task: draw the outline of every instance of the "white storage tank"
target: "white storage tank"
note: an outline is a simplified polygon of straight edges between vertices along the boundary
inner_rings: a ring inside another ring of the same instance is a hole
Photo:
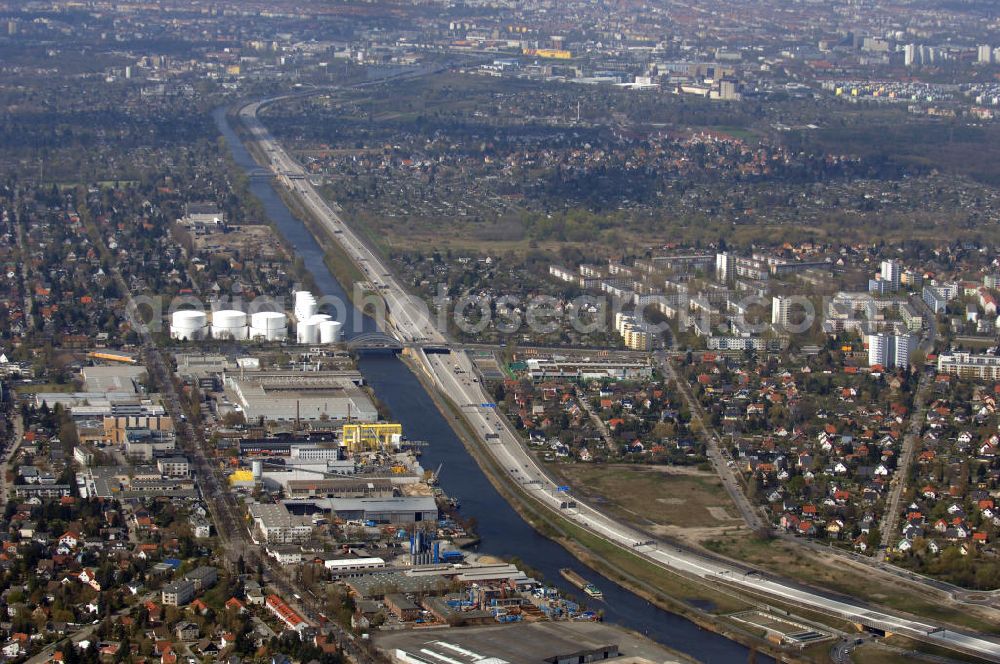
[[[314,322],[308,321],[298,323],[296,328],[297,336],[297,343],[302,344],[314,344],[318,343],[319,333],[319,323]]]
[[[171,338],[182,340],[195,340],[204,338],[206,333],[207,321],[207,316],[204,312],[195,310],[182,310],[173,312],[171,319]]]
[[[218,339],[246,340],[248,335],[247,320],[247,314],[241,311],[235,310],[220,310],[213,313],[211,330],[213,338]]]
[[[284,313],[278,312],[266,311],[252,314],[251,319],[250,334],[250,338],[261,338],[265,340],[271,341],[284,340],[287,336],[287,328],[288,318]]]
[[[296,291],[294,298],[294,314],[297,322],[306,322],[318,312],[318,305],[316,299],[313,294],[307,291]]]
[[[320,343],[325,344],[331,344],[339,342],[341,333],[341,328],[342,326],[340,322],[331,320],[327,320],[320,323],[319,329],[320,339]]]

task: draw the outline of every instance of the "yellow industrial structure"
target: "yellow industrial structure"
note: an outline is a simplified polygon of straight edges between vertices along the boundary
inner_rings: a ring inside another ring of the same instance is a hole
[[[92,351],[87,354],[87,358],[119,362],[131,364],[136,364],[137,360],[133,357],[128,355],[118,353],[97,351]]]
[[[522,50],[523,55],[554,59],[572,59],[572,54],[570,51],[561,49],[534,49],[526,48]]]
[[[253,484],[255,480],[252,470],[241,470],[243,469],[234,471],[229,477],[228,480],[231,485],[246,484]]]
[[[343,444],[352,452],[370,451],[380,448],[387,448],[398,442],[402,435],[402,425],[397,423],[355,423],[343,425]]]

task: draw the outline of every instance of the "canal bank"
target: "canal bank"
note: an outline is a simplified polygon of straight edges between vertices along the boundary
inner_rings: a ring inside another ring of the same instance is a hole
[[[576,590],[559,576],[560,568],[571,568],[604,591],[604,610],[606,620],[628,627],[659,642],[705,662],[745,662],[750,652],[748,648],[702,627],[681,616],[665,611],[619,584],[581,564],[566,548],[537,531],[500,494],[468,451],[413,373],[395,355],[365,356],[360,365],[361,372],[411,438],[432,442],[423,452],[428,466],[444,465],[441,480],[448,494],[461,498],[465,515],[476,519],[483,550],[500,557],[516,557],[543,574],[546,581],[571,594]],[[270,174],[259,167],[233,131],[224,109],[217,109],[213,115],[237,165],[249,175],[251,193],[259,199],[275,227],[294,249],[322,292],[348,301],[347,295],[324,262],[324,252],[308,228],[292,214],[273,187]],[[345,326],[348,337],[375,329],[372,321],[351,308]]]

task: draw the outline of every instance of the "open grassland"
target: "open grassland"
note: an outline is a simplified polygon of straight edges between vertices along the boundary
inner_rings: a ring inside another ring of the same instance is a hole
[[[737,526],[739,522],[721,482],[714,474],[692,469],[673,469],[636,465],[605,465],[567,464],[555,467],[563,480],[578,492],[640,526],[694,528]]]

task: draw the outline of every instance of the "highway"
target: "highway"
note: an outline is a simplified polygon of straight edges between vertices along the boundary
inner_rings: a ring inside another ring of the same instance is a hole
[[[447,340],[437,329],[425,303],[407,292],[381,258],[365,244],[320,195],[308,179],[305,170],[276,141],[258,119],[258,111],[263,106],[292,96],[255,102],[241,108],[239,112],[240,120],[270,161],[269,166],[279,180],[297,197],[299,201],[351,258],[369,282],[380,294],[386,305],[387,320],[377,323],[390,325],[395,337],[404,344],[418,342],[443,343]]]
[[[1000,663],[1000,641],[969,633],[954,631],[937,625],[838,598],[830,597],[794,584],[762,576],[706,556],[659,543],[610,516],[566,494],[544,470],[509,425],[489,404],[491,400],[466,352],[428,353],[414,345],[412,356],[434,384],[458,406],[488,452],[507,473],[509,481],[548,508],[598,536],[665,569],[761,597],[776,600],[970,654]],[[382,262],[319,195],[301,168],[274,140],[256,117],[258,109],[274,99],[245,105],[238,113],[254,138],[259,143],[279,181],[289,188],[363,271],[385,299],[390,318],[388,331],[403,343],[423,342],[436,346],[451,346],[426,314],[426,306],[409,295]]]

